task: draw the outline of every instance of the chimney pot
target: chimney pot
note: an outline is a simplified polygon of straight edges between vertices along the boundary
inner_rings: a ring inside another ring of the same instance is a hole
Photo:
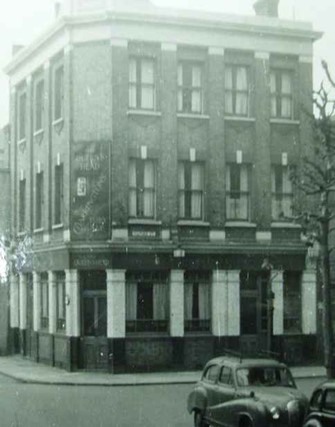
[[[256,15],[274,17],[278,17],[278,8],[279,0],[257,0],[254,4],[254,9],[256,13]]]

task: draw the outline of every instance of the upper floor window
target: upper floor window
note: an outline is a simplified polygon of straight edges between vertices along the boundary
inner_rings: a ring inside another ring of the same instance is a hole
[[[226,197],[226,211],[227,219],[234,220],[249,220],[249,169],[247,165],[234,163],[227,166],[226,184],[227,188]]]
[[[57,65],[54,69],[53,79],[54,77],[53,92],[54,99],[53,106],[53,120],[58,120],[63,118],[64,96],[64,69],[63,65]]]
[[[201,63],[189,61],[181,61],[178,66],[178,111],[186,113],[202,113],[203,109],[203,66]]]
[[[225,68],[225,113],[230,115],[247,116],[249,115],[249,69],[244,66],[227,65]]]
[[[284,292],[284,333],[297,333],[301,332],[302,324],[302,316],[301,293],[301,273],[294,271],[285,271],[283,275]]]
[[[26,92],[24,92],[19,95],[18,100],[18,141],[22,140],[26,138],[26,129],[27,109],[27,97]]]
[[[43,128],[44,103],[44,81],[41,79],[35,83],[34,93],[35,93],[34,99],[35,99],[35,106],[34,112],[35,110],[34,121],[34,131],[37,131]]]
[[[279,69],[271,70],[270,77],[271,101],[271,117],[278,118],[288,119],[292,119],[293,115],[292,88],[292,72],[285,70]]]
[[[62,224],[63,220],[64,198],[63,190],[64,192],[63,173],[63,164],[55,166],[55,183],[54,206],[54,224]]]
[[[289,170],[288,166],[274,165],[272,168],[272,175],[271,179],[272,191],[272,217],[274,220],[278,220],[292,217],[293,211],[292,207],[293,201],[293,196],[292,183],[290,179]]]
[[[129,61],[129,108],[140,109],[155,110],[155,63],[154,59],[150,58],[131,57]]]
[[[131,159],[129,162],[129,216],[137,218],[155,218],[155,165],[154,160]]]
[[[41,172],[36,174],[36,180],[35,207],[35,228],[38,229],[42,228],[43,205],[44,201],[44,181],[43,172]]]
[[[24,231],[25,229],[26,209],[26,179],[23,179],[19,181],[19,231]]]
[[[184,162],[180,162],[178,171],[179,191],[179,217],[185,219],[194,219],[202,220],[204,216],[204,164],[200,162],[193,162],[188,161]]]

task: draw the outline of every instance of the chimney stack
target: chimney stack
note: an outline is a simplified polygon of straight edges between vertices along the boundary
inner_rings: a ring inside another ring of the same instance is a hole
[[[56,20],[59,17],[61,9],[61,5],[59,1],[56,1],[54,4],[54,13]]]
[[[278,17],[278,8],[279,0],[257,0],[254,4],[254,9],[256,13],[256,15],[260,16],[277,17]]]

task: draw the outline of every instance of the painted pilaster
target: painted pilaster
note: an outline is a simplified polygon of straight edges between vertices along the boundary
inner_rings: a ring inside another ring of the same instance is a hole
[[[240,335],[240,277],[239,279],[240,272],[231,270],[232,271],[228,271],[228,296],[227,300],[228,314],[228,325],[227,336],[236,336]]]
[[[215,336],[226,336],[228,332],[228,275],[226,271],[220,270],[213,271],[212,290],[211,296],[212,310],[212,334]]]
[[[10,280],[10,326],[11,328],[15,328],[19,327],[19,276],[12,274]]]
[[[252,100],[255,120],[255,136],[257,143],[254,150],[254,167],[252,173],[252,183],[253,205],[251,215],[251,220],[259,225],[258,231],[268,230],[271,222],[271,191],[270,168],[270,139],[271,135],[270,122],[270,57],[268,52],[255,52],[254,71],[254,75],[255,89],[253,94],[255,99]]]
[[[36,272],[33,272],[33,305],[34,309],[33,316],[33,328],[35,332],[39,331],[40,330],[41,318],[41,287],[40,274]]]
[[[303,272],[301,289],[302,295],[301,304],[302,308],[302,330],[303,334],[315,334],[317,329],[317,293],[316,276],[316,272],[311,270],[307,270]]]
[[[48,287],[49,293],[48,291],[49,299],[49,333],[53,335],[56,331],[56,288],[55,273],[49,270],[48,275]]]
[[[66,335],[69,336],[76,337],[80,336],[80,296],[79,275],[77,270],[68,269],[70,270],[65,270],[65,278],[66,300]]]
[[[19,279],[19,313],[20,311],[19,317],[20,329],[26,329],[27,325],[27,284],[26,275],[21,273],[20,272]]]
[[[170,335],[173,337],[183,337],[184,333],[184,272],[181,270],[171,270],[170,277]]]
[[[272,271],[271,287],[274,294],[274,301],[273,324],[273,335],[280,335],[284,333],[284,309],[283,286],[283,271]]]
[[[107,270],[107,338],[125,338],[125,320],[126,316],[125,305],[125,270]]]

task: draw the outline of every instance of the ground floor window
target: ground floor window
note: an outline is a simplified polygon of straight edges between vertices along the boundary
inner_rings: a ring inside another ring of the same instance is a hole
[[[209,272],[188,271],[184,273],[184,311],[185,323],[184,325],[185,331],[209,331],[210,329],[211,310],[210,297],[210,286],[211,280]]]
[[[156,272],[134,273],[128,272],[126,278],[126,332],[140,332],[153,331],[160,332],[167,331],[169,310],[168,309],[168,274],[165,272]]]
[[[41,293],[41,328],[43,329],[47,329],[49,325],[49,292],[48,277],[47,273],[42,273],[40,277]]]
[[[284,333],[300,333],[302,328],[301,321],[301,313],[302,309],[301,302],[301,272],[289,271],[285,271],[283,275],[284,297]]]
[[[57,310],[56,308],[57,318],[57,331],[64,331],[65,329],[66,324],[65,303],[65,273],[63,272],[57,272],[56,275],[56,304]]]

